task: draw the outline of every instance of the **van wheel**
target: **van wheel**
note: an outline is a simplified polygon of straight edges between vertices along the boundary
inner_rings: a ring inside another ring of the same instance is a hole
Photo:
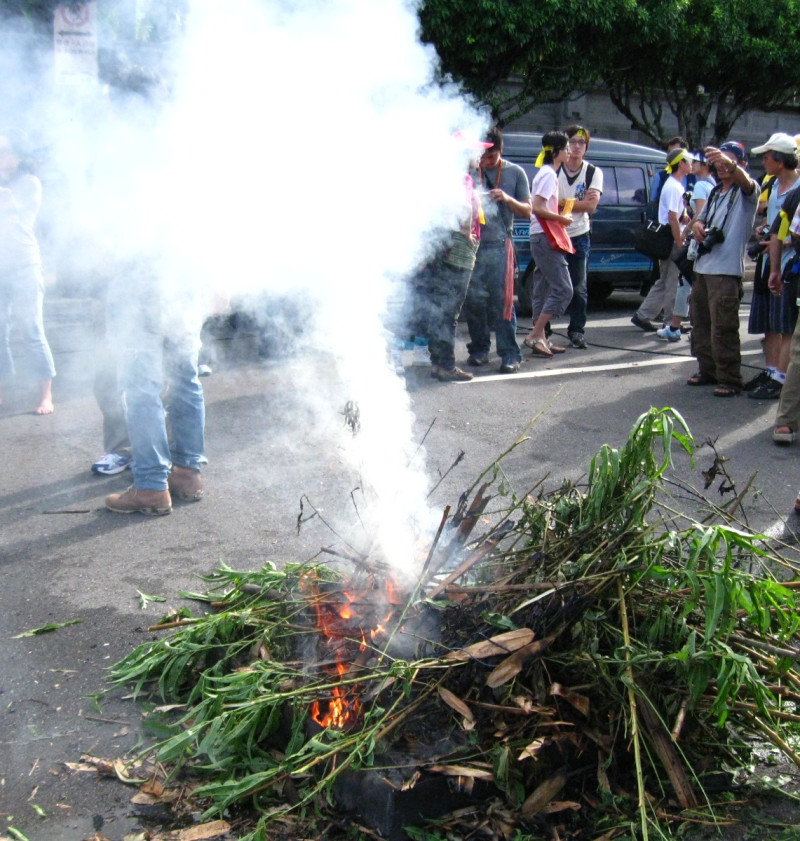
[[[515,287],[515,292],[517,300],[516,309],[517,316],[528,318],[532,316],[533,269],[535,268],[532,260],[526,268],[524,273],[521,278],[518,275]]]
[[[606,300],[612,293],[614,288],[612,282],[595,282],[588,285],[588,297],[591,301],[600,302]]]

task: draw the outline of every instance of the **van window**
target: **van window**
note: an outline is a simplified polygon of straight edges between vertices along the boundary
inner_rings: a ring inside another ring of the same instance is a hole
[[[602,166],[604,182],[603,187],[603,193],[600,199],[600,205],[621,205],[644,206],[647,200],[645,173],[641,167],[635,166]]]

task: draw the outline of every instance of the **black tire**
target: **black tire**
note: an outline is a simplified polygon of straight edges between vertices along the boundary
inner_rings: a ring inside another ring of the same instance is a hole
[[[532,316],[532,305],[533,275],[534,265],[531,260],[522,276],[517,275],[515,286],[515,292],[517,300],[516,307],[516,312],[517,316],[527,318]]]
[[[606,300],[611,295],[614,290],[614,285],[610,282],[595,282],[589,284],[587,291],[589,300],[599,302]]]

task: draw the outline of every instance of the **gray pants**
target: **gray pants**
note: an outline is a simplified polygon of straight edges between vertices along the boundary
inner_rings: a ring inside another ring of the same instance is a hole
[[[647,321],[654,321],[663,309],[663,324],[669,324],[674,310],[676,295],[678,289],[680,273],[674,260],[679,250],[674,244],[669,258],[661,262],[660,276],[651,289],[645,300],[639,308],[636,314],[640,319]]]
[[[571,301],[573,293],[572,284],[565,255],[551,247],[546,234],[531,234],[531,252],[535,264],[533,276],[532,312],[534,322],[542,312],[548,313],[557,318],[565,312]]]

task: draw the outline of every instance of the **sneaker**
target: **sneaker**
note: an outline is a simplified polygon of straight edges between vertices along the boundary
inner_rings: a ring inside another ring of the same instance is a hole
[[[168,478],[168,484],[171,495],[184,502],[195,502],[201,500],[204,494],[202,477],[200,470],[177,466],[173,466]]]
[[[499,373],[504,374],[513,374],[518,372],[520,367],[520,362],[515,360],[504,360],[501,365],[499,369]]]
[[[413,352],[413,366],[424,366],[429,367],[431,364],[430,357],[427,345],[423,345],[415,344]]]
[[[746,382],[743,386],[743,390],[749,392],[772,381],[772,379],[768,371],[763,370]]]
[[[432,371],[431,376],[443,382],[448,382],[469,381],[474,378],[473,374],[464,371],[455,366],[450,370],[437,366]]]
[[[209,365],[205,364],[198,364],[198,377],[206,377],[212,375],[212,369]]]
[[[679,328],[673,328],[668,325],[656,330],[656,336],[660,339],[671,342],[676,342],[681,340],[681,332]]]
[[[171,498],[168,489],[163,491],[139,489],[131,485],[124,493],[117,493],[106,496],[105,505],[107,509],[115,513],[125,514],[140,513],[151,516],[161,516],[170,514],[172,510]]]
[[[657,332],[657,326],[650,321],[640,318],[636,312],[631,319],[631,323],[638,327],[646,332]]]
[[[747,393],[749,398],[758,400],[773,399],[779,399],[783,385],[770,377],[769,381],[762,384]]]
[[[576,331],[569,334],[568,335],[571,343],[574,348],[581,349],[587,349],[587,344],[585,338],[584,333],[580,331]]]
[[[131,467],[132,461],[132,457],[113,453],[108,453],[91,465],[91,471],[97,474],[110,476],[118,474]]]
[[[472,354],[468,357],[467,364],[473,367],[480,367],[488,364],[489,359],[487,354],[476,353],[478,354]]]

